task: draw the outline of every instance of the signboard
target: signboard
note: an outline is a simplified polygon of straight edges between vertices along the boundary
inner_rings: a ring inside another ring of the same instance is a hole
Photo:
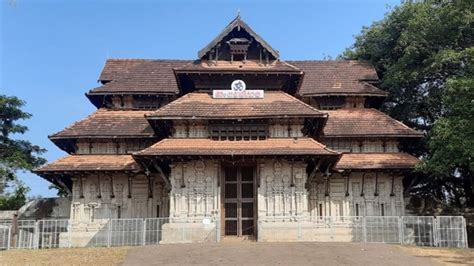
[[[246,85],[244,81],[240,80],[234,80],[231,85],[231,90],[213,90],[213,98],[220,99],[253,99],[264,98],[264,91],[262,90],[246,90]]]

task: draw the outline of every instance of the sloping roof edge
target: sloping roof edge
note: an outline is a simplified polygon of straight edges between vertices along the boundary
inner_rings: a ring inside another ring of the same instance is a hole
[[[279,58],[279,52],[273,48],[262,38],[249,27],[241,18],[239,13],[235,19],[230,22],[218,36],[202,49],[198,53],[198,57],[201,58],[208,52],[216,45],[236,27],[242,27],[262,45],[269,52],[276,58]]]

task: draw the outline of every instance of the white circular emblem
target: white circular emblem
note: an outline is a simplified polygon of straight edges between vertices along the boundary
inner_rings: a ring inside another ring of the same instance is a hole
[[[231,84],[231,89],[234,91],[245,91],[246,87],[246,85],[244,81],[240,80],[234,80]]]

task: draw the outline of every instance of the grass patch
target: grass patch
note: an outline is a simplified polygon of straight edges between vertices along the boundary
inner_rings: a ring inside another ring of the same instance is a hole
[[[0,251],[0,265],[82,265],[86,266],[93,265],[118,265],[123,261],[130,247],[116,247],[114,248],[66,248],[54,249],[32,250],[16,250]]]
[[[474,265],[474,251],[473,249],[435,248],[425,247],[421,247],[401,246],[400,248],[405,251],[415,256],[429,258],[434,260],[445,265]]]

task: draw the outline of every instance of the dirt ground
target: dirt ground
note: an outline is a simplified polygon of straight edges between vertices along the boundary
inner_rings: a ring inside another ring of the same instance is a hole
[[[320,265],[415,265],[420,266],[427,265],[444,265],[443,259],[435,258],[429,250],[407,247],[403,248],[395,245],[351,243],[320,243],[316,242],[306,243],[260,243],[251,242],[247,243],[194,244],[150,246],[131,249],[122,265],[194,265],[198,264],[217,265]],[[469,259],[465,258],[460,261],[467,263]],[[468,257],[472,260],[472,251]],[[447,255],[450,250],[445,250]]]
[[[57,249],[35,250],[16,250],[0,251],[0,265],[62,265],[82,265],[86,266],[99,265],[119,265],[123,260],[130,248],[128,247],[118,247],[116,248],[87,248]]]
[[[433,260],[441,263],[445,265],[474,265],[474,249],[451,249],[431,248],[413,247],[401,246],[400,249],[418,257],[422,257],[429,258]]]
[[[183,244],[137,247],[99,248],[83,248],[40,250],[18,250],[0,251],[0,265],[82,265],[86,266],[99,265],[137,265],[141,266],[150,265],[193,265],[197,264],[218,265],[353,265],[382,265],[386,266],[395,265],[474,265],[474,250],[425,248],[378,244],[344,243],[265,243],[245,242],[243,243],[196,244]]]

